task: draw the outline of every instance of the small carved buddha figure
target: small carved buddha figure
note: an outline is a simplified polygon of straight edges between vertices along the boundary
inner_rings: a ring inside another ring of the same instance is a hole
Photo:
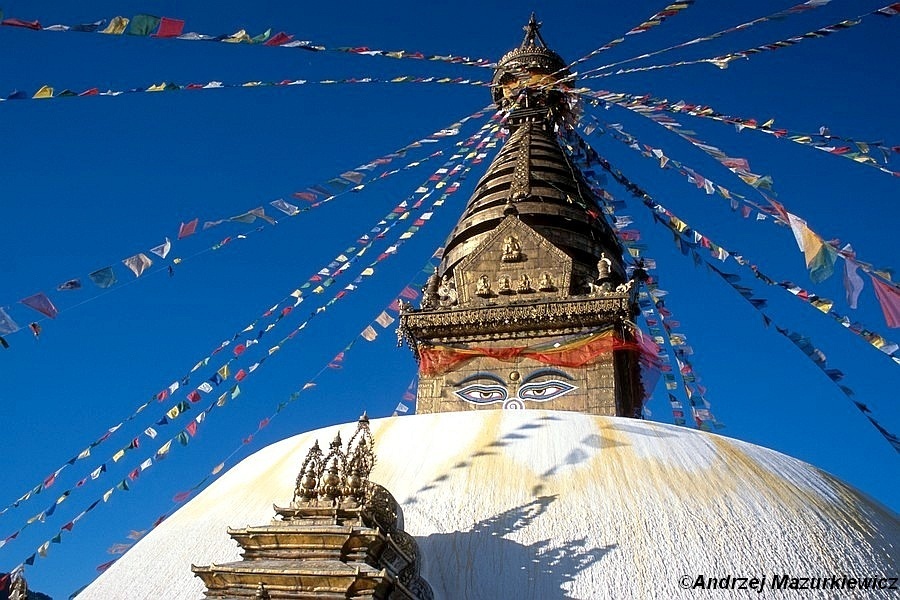
[[[498,285],[499,289],[498,293],[503,294],[510,294],[514,293],[511,287],[510,278],[504,275],[499,277],[498,281]]]
[[[539,291],[554,291],[554,284],[553,280],[551,276],[548,272],[542,272],[539,278],[538,287]]]
[[[513,236],[507,236],[504,240],[501,258],[501,262],[518,262],[521,258],[521,248],[517,239]]]
[[[517,287],[518,293],[527,293],[533,291],[531,287],[531,281],[529,276],[525,273],[523,273],[518,283]]]
[[[481,297],[487,297],[491,296],[491,285],[488,276],[483,274],[477,279],[475,294]]]
[[[454,281],[447,275],[445,274],[442,279],[438,291],[439,302],[441,307],[448,307],[456,305],[458,298],[458,293],[456,289]]]

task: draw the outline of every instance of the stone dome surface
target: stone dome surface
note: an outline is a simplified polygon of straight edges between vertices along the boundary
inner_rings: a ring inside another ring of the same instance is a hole
[[[386,487],[403,507],[405,531],[416,537],[423,558],[422,573],[439,599],[560,598],[695,598],[703,591],[682,589],[682,577],[767,577],[767,586],[774,574],[795,577],[891,577],[900,573],[900,520],[896,514],[821,470],[775,451],[705,432],[639,420],[554,411],[503,411],[497,410],[405,416],[371,421],[377,461],[371,480]],[[274,515],[273,503],[285,507],[291,500],[298,469],[315,439],[327,445],[339,430],[344,437],[355,431],[355,422],[300,434],[273,444],[244,459],[149,534],[79,595],[78,599],[202,599],[204,588],[190,566],[239,560],[239,546],[227,536],[226,529],[268,523]],[[716,597],[800,598],[835,597],[896,598],[897,591],[766,591],[713,591]]]

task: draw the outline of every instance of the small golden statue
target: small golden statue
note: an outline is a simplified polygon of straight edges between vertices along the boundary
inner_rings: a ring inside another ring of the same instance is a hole
[[[539,276],[538,289],[541,291],[553,291],[555,288],[553,280],[551,276],[548,272],[544,272]]]
[[[498,282],[499,292],[497,293],[504,294],[510,294],[514,293],[511,287],[510,278],[504,275],[499,277]]]
[[[523,273],[518,283],[517,287],[518,293],[527,293],[533,291],[531,287],[531,281],[529,276],[525,273]]]
[[[516,262],[521,260],[521,248],[517,239],[515,236],[507,236],[504,240],[501,258],[501,262]]]
[[[476,284],[475,295],[482,297],[487,297],[491,296],[491,285],[488,276],[483,274],[479,278]]]

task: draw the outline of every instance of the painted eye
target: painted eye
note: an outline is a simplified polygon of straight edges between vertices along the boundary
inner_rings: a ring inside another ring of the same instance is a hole
[[[543,402],[551,400],[562,396],[576,389],[574,385],[558,380],[553,380],[549,381],[539,382],[524,384],[519,391],[519,399]]]
[[[506,389],[500,386],[492,385],[472,384],[458,390],[454,390],[454,394],[464,401],[477,404],[490,404],[503,402],[507,398],[508,394]]]

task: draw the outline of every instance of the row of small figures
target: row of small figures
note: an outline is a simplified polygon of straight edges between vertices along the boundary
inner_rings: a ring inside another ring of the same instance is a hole
[[[535,291],[531,279],[527,273],[522,273],[514,288],[510,277],[506,275],[502,275],[498,277],[497,282],[498,287],[497,293],[503,295],[508,295],[518,293],[531,293]],[[491,281],[487,275],[481,275],[476,284],[475,294],[480,297],[487,298],[495,295],[491,287]],[[543,272],[538,279],[537,290],[542,291],[555,291],[556,288],[552,276],[547,272]]]

